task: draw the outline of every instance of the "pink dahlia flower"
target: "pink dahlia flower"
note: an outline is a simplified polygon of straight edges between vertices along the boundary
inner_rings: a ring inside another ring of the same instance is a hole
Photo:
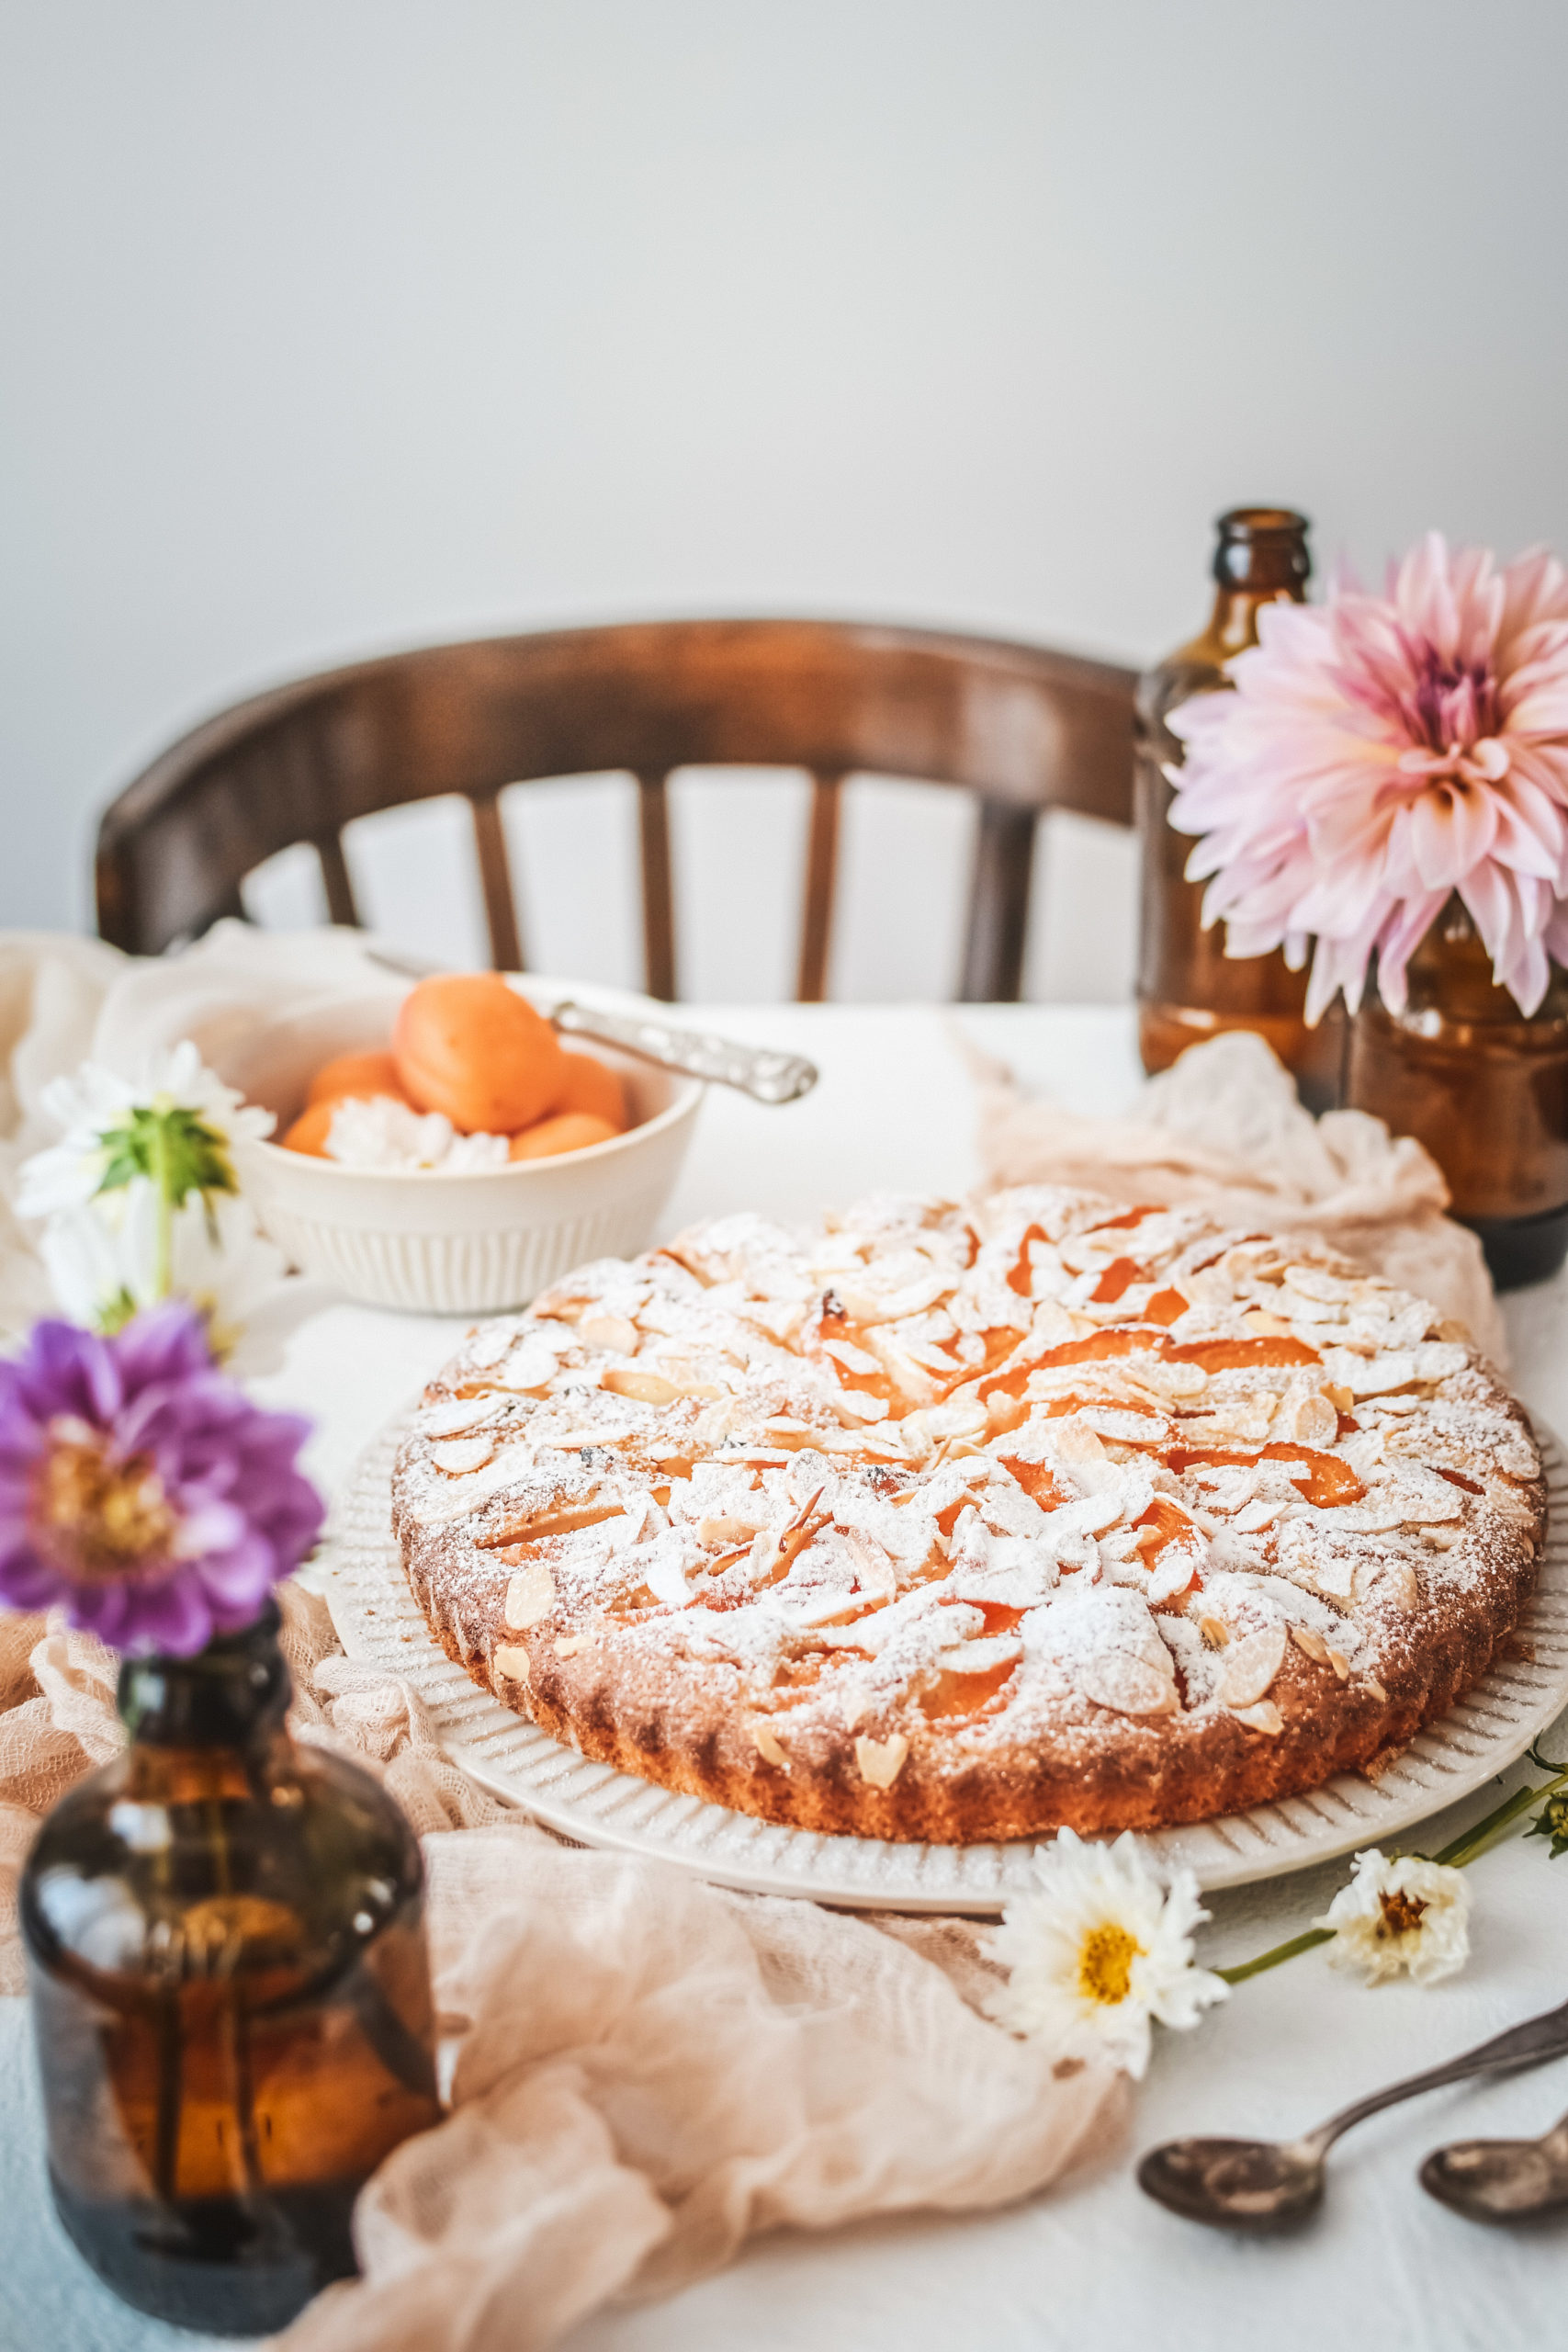
[[[1201,836],[1187,865],[1191,878],[1211,877],[1203,921],[1225,921],[1228,955],[1248,957],[1280,946],[1298,969],[1316,939],[1306,1017],[1315,1023],[1340,988],[1354,1011],[1375,949],[1381,996],[1394,1012],[1404,1007],[1406,960],[1453,891],[1462,898],[1492,957],[1495,975],[1529,1014],[1544,998],[1551,959],[1568,960],[1568,577],[1555,559],[1537,550],[1501,569],[1487,549],[1454,549],[1433,532],[1391,573],[1386,597],[1345,588],[1321,607],[1270,604],[1259,613],[1259,642],[1227,665],[1235,690],[1193,697],[1169,718],[1187,749],[1169,820],[1178,831]]]
[[[201,1318],[186,1302],[172,1300],[144,1311],[110,1340],[58,1320],[38,1323],[20,1359],[0,1363],[0,1602],[34,1611],[63,1600],[71,1621],[120,1650],[192,1655],[216,1634],[241,1631],[259,1615],[273,1584],[289,1574],[313,1545],[323,1516],[321,1498],[295,1464],[310,1425],[299,1417],[261,1410],[214,1368]]]

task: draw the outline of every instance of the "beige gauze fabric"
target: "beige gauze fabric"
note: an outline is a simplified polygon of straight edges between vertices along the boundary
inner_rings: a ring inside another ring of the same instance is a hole
[[[1196,1201],[1247,1229],[1314,1238],[1378,1275],[1438,1305],[1500,1366],[1506,1363],[1505,1330],[1477,1237],[1444,1215],[1450,1197],[1441,1171],[1417,1140],[1393,1136],[1382,1121],[1357,1110],[1332,1111],[1316,1119],[1302,1106],[1289,1074],[1257,1034],[1236,1031],[1189,1049],[1171,1069],[1145,1081],[1131,1111],[1122,1118],[1084,1114],[1023,1093],[1007,1068],[962,1041],[980,1097],[978,1147],[987,1188],[1040,1182],[1086,1189],[1130,1204]]]
[[[421,1835],[428,1876],[431,1956],[451,2096],[447,2120],[394,2153],[362,2195],[355,2219],[365,2278],[329,2289],[278,2342],[288,2352],[536,2352],[608,2299],[671,2291],[723,2265],[750,2233],[786,2225],[811,2229],[922,2207],[958,2211],[1021,2199],[1117,2142],[1127,2118],[1129,2086],[1104,2066],[1055,2070],[1043,2048],[1010,2038],[970,2005],[995,1978],[974,1930],[958,1922],[868,1921],[795,1901],[728,1894],[666,1865],[565,1846],[479,1789],[443,1755],[418,1695],[399,1679],[344,1657],[321,1599],[284,1587],[284,1645],[296,1683],[295,1736],[351,1753],[378,1773]],[[114,1657],[88,1637],[16,1616],[0,1619],[0,1985],[21,1989],[15,1881],[41,1813],[70,1782],[118,1747]]]

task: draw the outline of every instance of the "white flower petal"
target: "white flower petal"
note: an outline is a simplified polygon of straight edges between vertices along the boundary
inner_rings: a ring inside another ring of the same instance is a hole
[[[1472,1887],[1460,1871],[1414,1855],[1387,1859],[1376,1848],[1357,1854],[1351,1880],[1335,1897],[1326,1913],[1313,1924],[1335,1935],[1327,1954],[1332,1965],[1361,1972],[1369,1983],[1377,1984],[1408,1973],[1416,1982],[1427,1985],[1460,1971],[1468,1958]]]
[[[1151,2019],[1182,2030],[1197,2022],[1205,2007],[1229,1996],[1224,1980],[1193,1965],[1192,1929],[1205,1918],[1191,1871],[1183,1871],[1167,1890],[1130,1832],[1108,1846],[1086,1845],[1066,1827],[1036,1860],[1040,1887],[1010,1905],[990,1941],[990,1955],[1010,1968],[1010,1981],[991,2003],[991,2014],[1014,2031],[1043,2041],[1061,2057],[1102,2057],[1140,2077],[1149,2063]],[[1101,1984],[1125,1980],[1120,1997],[1097,1996],[1092,1988],[1098,1950]]]

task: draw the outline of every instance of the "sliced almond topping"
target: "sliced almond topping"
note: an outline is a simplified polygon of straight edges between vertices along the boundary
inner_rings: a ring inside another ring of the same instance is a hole
[[[575,1656],[586,1645],[590,1637],[584,1634],[578,1634],[559,1637],[555,1644],[556,1655],[560,1657]]]
[[[1236,1718],[1256,1732],[1271,1736],[1279,1736],[1283,1731],[1283,1719],[1277,1705],[1269,1699],[1233,1710]]]
[[[1338,1413],[1350,1413],[1354,1399],[1351,1389],[1342,1384],[1326,1383],[1322,1392]]]
[[[777,1565],[782,1543],[781,1532],[774,1530],[764,1530],[760,1532],[754,1540],[750,1557],[749,1573],[754,1583],[771,1576]]]
[[[1301,1650],[1316,1664],[1327,1667],[1330,1663],[1332,1654],[1323,1637],[1312,1626],[1292,1623],[1290,1628],[1291,1636]]]
[[[1365,1686],[1378,1702],[1387,1703],[1388,1696],[1385,1689],[1375,1676],[1369,1674],[1364,1677]]]
[[[1301,1442],[1316,1447],[1331,1446],[1337,1434],[1337,1412],[1327,1396],[1318,1392],[1313,1392],[1300,1397],[1279,1419],[1284,1434]]]
[[[640,1336],[636,1325],[625,1317],[608,1314],[584,1317],[578,1326],[580,1339],[587,1345],[630,1356],[637,1352]]]
[[[1151,1570],[1145,1597],[1151,1607],[1161,1605],[1187,1592],[1200,1577],[1200,1570],[1194,1554],[1175,1544],[1168,1545]]]
[[[1460,1527],[1445,1525],[1427,1525],[1420,1530],[1422,1541],[1427,1548],[1436,1551],[1446,1551],[1461,1541],[1463,1531]]]
[[[675,1384],[657,1374],[612,1368],[603,1374],[600,1386],[632,1400],[653,1405],[664,1405],[675,1401],[682,1392]]]
[[[1274,1337],[1293,1337],[1293,1329],[1289,1322],[1255,1306],[1245,1311],[1241,1319],[1250,1332],[1258,1336]]]
[[[759,1530],[760,1521],[737,1517],[722,1516],[704,1519],[698,1522],[695,1530],[697,1540],[706,1550],[726,1550],[739,1545],[749,1547]]]
[[[530,1679],[530,1660],[526,1649],[521,1645],[501,1645],[494,1649],[491,1662],[492,1671],[495,1675],[528,1685]]]
[[[1250,1634],[1233,1645],[1219,1689],[1221,1702],[1238,1711],[1248,1708],[1264,1698],[1283,1664],[1287,1635],[1285,1624],[1279,1623]]]
[[[765,1761],[778,1769],[787,1771],[790,1768],[786,1751],[773,1730],[766,1723],[757,1722],[750,1725],[752,1742],[757,1751]]]
[[[894,1734],[887,1741],[878,1742],[863,1735],[856,1738],[854,1747],[857,1768],[863,1781],[876,1788],[888,1789],[899,1775],[908,1752],[908,1742],[903,1735]]]
[[[488,1432],[480,1435],[436,1443],[431,1446],[428,1458],[434,1468],[447,1476],[459,1476],[469,1475],[485,1466],[493,1456],[496,1446],[495,1434]]]
[[[1414,1568],[1404,1561],[1394,1561],[1388,1566],[1378,1586],[1378,1593],[1401,1611],[1413,1611],[1420,1606],[1419,1586]]]
[[[1077,1668],[1077,1681],[1087,1696],[1095,1702],[1116,1712],[1130,1714],[1157,1714],[1179,1712],[1179,1702],[1172,1673],[1161,1674],[1151,1662],[1124,1653],[1108,1653]]]
[[[506,1624],[513,1630],[526,1630],[537,1624],[552,1613],[558,1598],[550,1566],[543,1561],[535,1561],[528,1564],[511,1578],[507,1591],[504,1612]]]
[[[891,1601],[897,1594],[897,1570],[892,1557],[882,1546],[859,1529],[842,1530],[845,1544],[856,1560],[858,1591],[862,1598]]]
[[[1323,1304],[1343,1304],[1350,1295],[1352,1284],[1347,1279],[1306,1263],[1292,1262],[1285,1268],[1285,1278],[1290,1286],[1309,1298]]]
[[[1348,1679],[1349,1673],[1348,1661],[1342,1653],[1332,1647],[1327,1652],[1328,1663],[1338,1679],[1342,1681]]]
[[[1061,1460],[1068,1463],[1107,1460],[1106,1449],[1099,1434],[1077,1414],[1057,1420],[1052,1431],[1055,1450]]]
[[[480,1396],[443,1402],[423,1411],[420,1422],[421,1432],[432,1442],[453,1438],[471,1430],[494,1413],[498,1408],[493,1395],[488,1392]]]
[[[1228,1645],[1231,1638],[1228,1629],[1222,1620],[1212,1614],[1203,1614],[1198,1621],[1200,1633],[1206,1645],[1212,1649],[1222,1649]]]

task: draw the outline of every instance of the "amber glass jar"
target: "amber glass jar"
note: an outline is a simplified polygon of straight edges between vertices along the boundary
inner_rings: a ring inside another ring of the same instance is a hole
[[[130,1747],[67,1793],[42,1826],[20,1889],[56,2206],[75,2245],[110,2286],[136,2306],[189,2327],[227,2334],[266,2334],[285,2324],[321,2285],[355,2268],[348,2219],[357,2189],[393,2146],[438,2119],[419,1847],[403,1817],[372,1776],[333,1754],[294,1747],[283,1725],[291,1687],[272,1606],[262,1622],[190,1658],[128,1659],[118,1687]]]
[[[1187,880],[1184,870],[1195,842],[1169,828],[1168,814],[1173,793],[1164,769],[1183,760],[1183,746],[1166,723],[1172,710],[1196,694],[1229,689],[1223,664],[1258,640],[1258,612],[1270,601],[1303,602],[1311,570],[1306,518],[1290,510],[1259,507],[1236,509],[1220,517],[1213,571],[1217,592],[1207,628],[1140,679],[1136,707],[1137,814],[1142,853],[1142,893],[1138,987],[1140,1049],[1145,1071],[1167,1069],[1189,1046],[1234,1027],[1256,1029],[1295,1077],[1303,1100],[1316,1112],[1338,1101],[1345,1024],[1337,1004],[1314,1031],[1304,1024],[1306,974],[1289,971],[1281,953],[1235,961],[1225,957],[1223,927],[1201,929],[1202,884]]]
[[[1371,981],[1351,1027],[1347,1062],[1347,1102],[1382,1118],[1393,1132],[1418,1137],[1440,1166],[1450,1189],[1453,1215],[1478,1231],[1495,1285],[1504,1290],[1545,1278],[1557,1271],[1568,1253],[1568,974],[1553,964],[1547,996],[1534,1015],[1525,1016],[1509,992],[1493,981],[1489,955],[1461,901],[1455,896],[1409,959],[1405,1010],[1391,1015]]]

